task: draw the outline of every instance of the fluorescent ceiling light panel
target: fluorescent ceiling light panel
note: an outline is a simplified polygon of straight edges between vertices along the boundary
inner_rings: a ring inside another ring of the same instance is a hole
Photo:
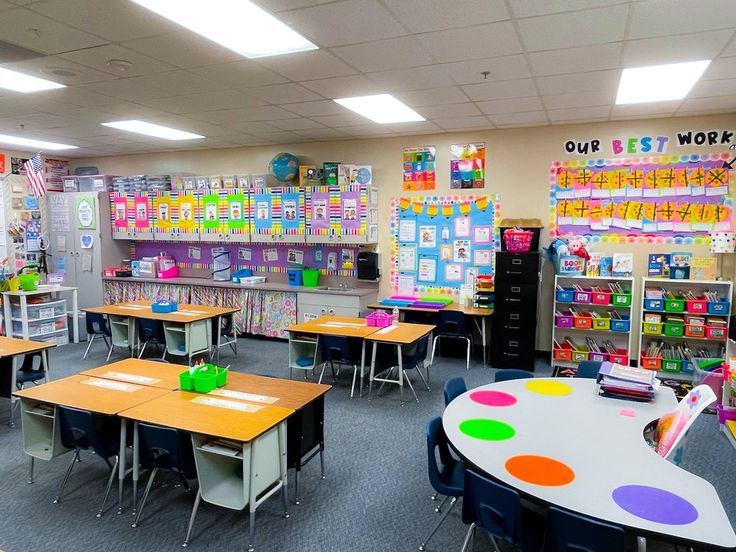
[[[335,99],[333,100],[339,104],[377,123],[383,124],[422,121],[426,119],[390,94],[375,95]]]
[[[39,150],[56,150],[77,149],[77,146],[59,143],[45,141],[26,138],[2,134],[0,134],[0,143],[24,147]]]
[[[0,68],[0,88],[6,89],[23,93],[27,93],[67,87],[65,85],[14,71],[4,68]]]
[[[171,140],[182,140],[201,139],[206,137],[204,136],[172,128],[138,120],[126,120],[124,121],[117,121],[101,123],[102,126],[106,126],[140,134]]]
[[[616,104],[630,104],[684,99],[710,63],[710,59],[700,61],[624,69],[621,77],[616,100]]]
[[[176,23],[248,58],[256,58],[319,49],[315,45],[269,13],[247,0],[131,0]]]

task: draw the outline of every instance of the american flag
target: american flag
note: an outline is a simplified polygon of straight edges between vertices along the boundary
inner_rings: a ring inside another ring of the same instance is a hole
[[[40,198],[44,196],[46,192],[45,180],[43,167],[43,163],[40,152],[25,162],[23,165],[28,182],[33,194],[36,198]]]

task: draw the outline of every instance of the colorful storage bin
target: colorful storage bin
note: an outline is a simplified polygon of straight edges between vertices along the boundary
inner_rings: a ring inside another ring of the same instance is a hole
[[[601,362],[605,362],[608,358],[608,354],[605,353],[591,352],[589,354],[589,360],[592,361]]]
[[[572,361],[575,362],[581,362],[587,360],[589,355],[589,351],[586,346],[585,350],[573,350],[572,353]]]
[[[654,311],[664,311],[664,299],[660,298],[656,298],[652,299],[644,298],[644,309]]]
[[[676,373],[680,373],[681,369],[682,361],[681,359],[664,359],[664,357],[661,361],[661,368],[660,368],[663,372]]]
[[[581,316],[575,317],[573,322],[574,328],[581,329],[592,329],[592,323],[593,317],[589,316]]]
[[[569,313],[563,313],[555,316],[555,326],[563,328],[568,328],[573,327],[574,319],[573,315]]]
[[[555,360],[564,361],[568,362],[572,360],[572,348],[561,348],[559,349],[554,349],[553,354]]]
[[[595,330],[602,330],[606,331],[611,329],[611,318],[592,318],[592,328]]]
[[[665,312],[684,312],[685,308],[685,299],[665,299]]]
[[[590,291],[574,291],[574,301],[577,303],[582,303],[586,304],[591,302],[591,298],[592,292]]]
[[[611,302],[611,292],[597,292],[593,291],[591,297],[591,302],[594,304],[605,305],[609,305]]]
[[[681,373],[688,374],[692,374],[694,371],[693,367],[693,363],[690,360],[684,359],[681,362]]]
[[[608,361],[610,362],[628,366],[629,362],[628,352],[624,349],[619,349],[616,354],[612,354],[612,353],[608,355]]]
[[[627,317],[620,319],[611,319],[610,330],[618,332],[628,332],[630,329],[630,319]]]
[[[629,293],[621,293],[623,294],[616,293],[611,294],[611,304],[615,306],[627,307],[631,305],[632,299],[632,295]]]
[[[700,338],[704,338],[706,334],[706,326],[702,325],[686,324],[685,327],[685,336],[689,337]]]
[[[641,360],[641,367],[646,369],[653,370],[660,370],[662,358],[658,357],[647,357],[642,355]]]
[[[564,303],[574,302],[574,296],[575,292],[571,289],[566,289],[562,290],[556,290],[556,298],[557,302],[566,302]]]
[[[708,313],[711,314],[727,315],[730,311],[730,302],[726,301],[721,301],[717,302],[708,302]]]
[[[684,334],[684,324],[676,323],[664,323],[664,335],[672,337],[682,337]]]
[[[663,330],[663,323],[645,322],[643,324],[642,333],[649,335],[661,335]]]
[[[721,340],[726,340],[726,334],[727,328],[719,326],[712,326],[708,325],[710,326],[706,326],[706,336],[708,339]]]
[[[708,301],[704,299],[698,299],[696,300],[686,300],[686,308],[687,312],[692,313],[706,313],[708,309]]]

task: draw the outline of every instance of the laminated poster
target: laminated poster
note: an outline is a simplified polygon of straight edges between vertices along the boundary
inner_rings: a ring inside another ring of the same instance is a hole
[[[288,249],[287,254],[287,263],[299,265],[303,265],[304,257],[304,251],[297,249]]]
[[[416,281],[413,275],[402,274],[398,276],[398,294],[404,296],[413,296],[415,292]]]
[[[460,216],[455,219],[455,237],[470,237],[470,218],[466,216]]]
[[[428,283],[434,283],[437,278],[437,259],[434,257],[420,257],[418,265],[418,270],[417,281]]]
[[[251,261],[252,255],[252,250],[248,248],[238,248],[238,259],[240,260]]]
[[[471,248],[470,245],[470,240],[455,240],[453,250],[453,261],[457,263],[469,263],[470,261]]]
[[[399,266],[398,270],[404,272],[416,272],[417,252],[416,245],[401,245],[399,249]]]
[[[423,225],[419,227],[419,236],[420,234],[419,247],[422,248],[435,248],[437,245],[437,230],[436,226],[432,225]]]
[[[283,207],[284,219],[288,221],[295,221],[297,218],[297,201],[293,200],[283,200]]]
[[[462,265],[458,264],[445,264],[445,280],[452,282],[463,282],[463,269]]]
[[[188,249],[188,256],[190,259],[199,260],[201,259],[201,248],[199,247],[193,246],[189,246]]]
[[[278,248],[268,248],[263,250],[263,262],[278,262]]]
[[[436,162],[436,146],[423,146],[425,147],[403,148],[403,189],[407,191],[428,190],[434,190],[436,178],[435,166]]]
[[[456,144],[450,146],[450,184],[452,189],[477,189],[484,188],[485,184],[485,166],[486,152],[484,143],[476,143],[474,144],[464,144],[460,145]]]
[[[416,242],[416,219],[403,219],[399,221],[399,233],[398,240],[401,242]]]

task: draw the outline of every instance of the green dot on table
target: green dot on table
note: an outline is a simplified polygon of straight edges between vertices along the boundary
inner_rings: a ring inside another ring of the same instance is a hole
[[[515,429],[511,426],[501,421],[490,419],[469,419],[460,423],[459,428],[463,433],[470,437],[483,440],[494,441],[506,440],[515,436]]]

